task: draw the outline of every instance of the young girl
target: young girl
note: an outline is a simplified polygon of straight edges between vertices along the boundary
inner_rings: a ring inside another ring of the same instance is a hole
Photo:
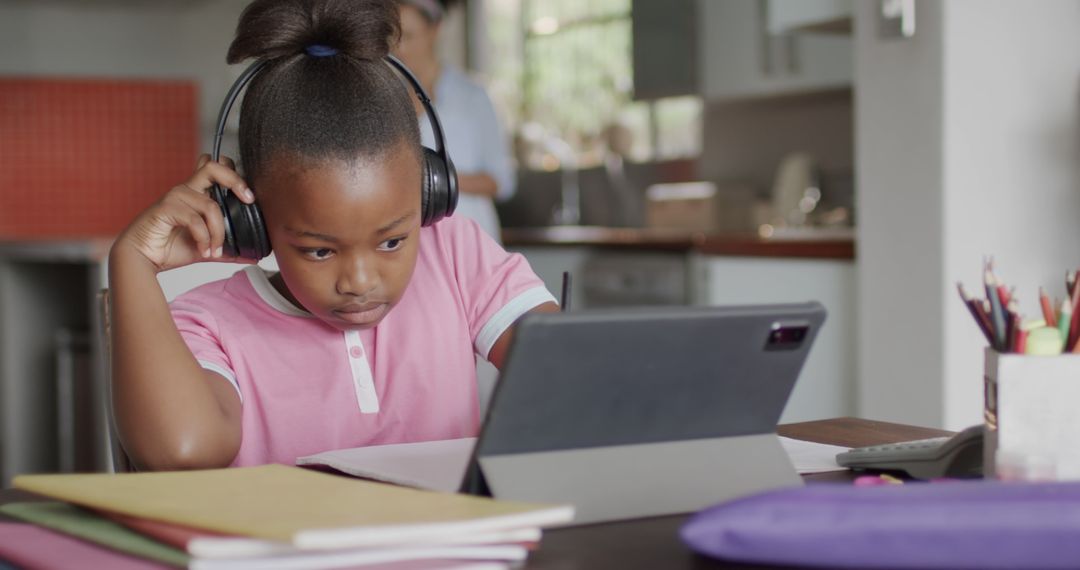
[[[110,283],[113,299],[113,405],[121,442],[136,466],[143,469],[203,468],[276,462],[291,464],[300,456],[329,449],[476,436],[479,426],[474,353],[501,366],[515,320],[528,311],[557,311],[555,301],[521,256],[508,254],[470,220],[452,217],[421,227],[421,146],[410,94],[384,58],[399,33],[397,4],[391,0],[257,0],[245,9],[227,58],[231,64],[254,58],[269,61],[250,84],[241,108],[240,151],[245,178],[226,165],[202,159],[194,174],[139,216],[117,239],[110,256]],[[246,204],[258,200],[280,272],[268,275],[256,265],[186,293],[168,305],[155,277],[158,272],[204,260],[223,261],[223,215],[207,190],[214,184],[229,188]]]

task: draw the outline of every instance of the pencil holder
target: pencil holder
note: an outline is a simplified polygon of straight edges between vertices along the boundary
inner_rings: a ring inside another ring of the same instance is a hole
[[[1002,354],[987,348],[985,359],[984,392],[984,416],[986,427],[986,437],[984,445],[984,472],[986,476],[1006,480],[1080,480],[1080,354],[1066,354],[1051,356],[1035,356],[1016,354]]]

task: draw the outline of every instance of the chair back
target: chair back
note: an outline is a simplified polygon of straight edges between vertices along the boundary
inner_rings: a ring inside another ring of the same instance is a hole
[[[114,472],[120,473],[131,472],[135,470],[119,438],[113,406],[112,391],[111,342],[111,326],[110,293],[107,287],[98,292],[98,305],[101,328],[98,332],[104,352],[105,402],[108,431],[109,451]]]

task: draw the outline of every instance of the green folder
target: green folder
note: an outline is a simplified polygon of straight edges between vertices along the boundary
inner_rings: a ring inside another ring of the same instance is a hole
[[[21,520],[118,551],[178,567],[187,567],[190,557],[181,550],[168,546],[146,537],[124,526],[99,516],[90,511],[62,502],[35,501],[4,504],[0,506],[0,512],[17,519]]]

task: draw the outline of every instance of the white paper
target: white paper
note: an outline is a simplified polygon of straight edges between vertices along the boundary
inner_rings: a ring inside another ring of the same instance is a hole
[[[354,476],[419,488],[453,493],[459,490],[476,441],[474,437],[462,439],[376,446],[329,451],[297,459],[297,465],[323,465]],[[780,441],[799,475],[847,470],[836,463],[836,454],[850,450],[846,447],[797,440],[780,436]]]
[[[474,437],[461,439],[375,446],[329,451],[296,459],[296,465],[323,465],[354,476],[419,488],[447,492],[455,492],[459,490],[476,442]]]
[[[309,552],[284,542],[252,538],[232,537],[216,537],[206,536],[192,539],[187,546],[187,551],[192,557],[200,559],[236,559],[268,557],[303,554]],[[474,532],[466,534],[447,533],[424,541],[421,546],[430,547],[474,546],[489,545],[523,545],[527,543],[539,543],[543,532],[538,528],[521,528],[488,532]]]
[[[837,464],[836,457],[837,453],[847,452],[851,448],[805,441],[780,436],[779,438],[797,472],[801,475],[834,471],[843,471],[848,469]]]
[[[223,559],[213,560],[193,559],[189,566],[193,570],[297,570],[315,568],[335,568],[374,565],[381,567],[422,568],[506,568],[504,564],[492,563],[474,567],[478,561],[523,561],[528,555],[528,550],[521,546],[458,546],[454,547],[417,547],[398,549],[360,549],[348,551],[310,552],[289,556],[275,556],[263,558]]]

